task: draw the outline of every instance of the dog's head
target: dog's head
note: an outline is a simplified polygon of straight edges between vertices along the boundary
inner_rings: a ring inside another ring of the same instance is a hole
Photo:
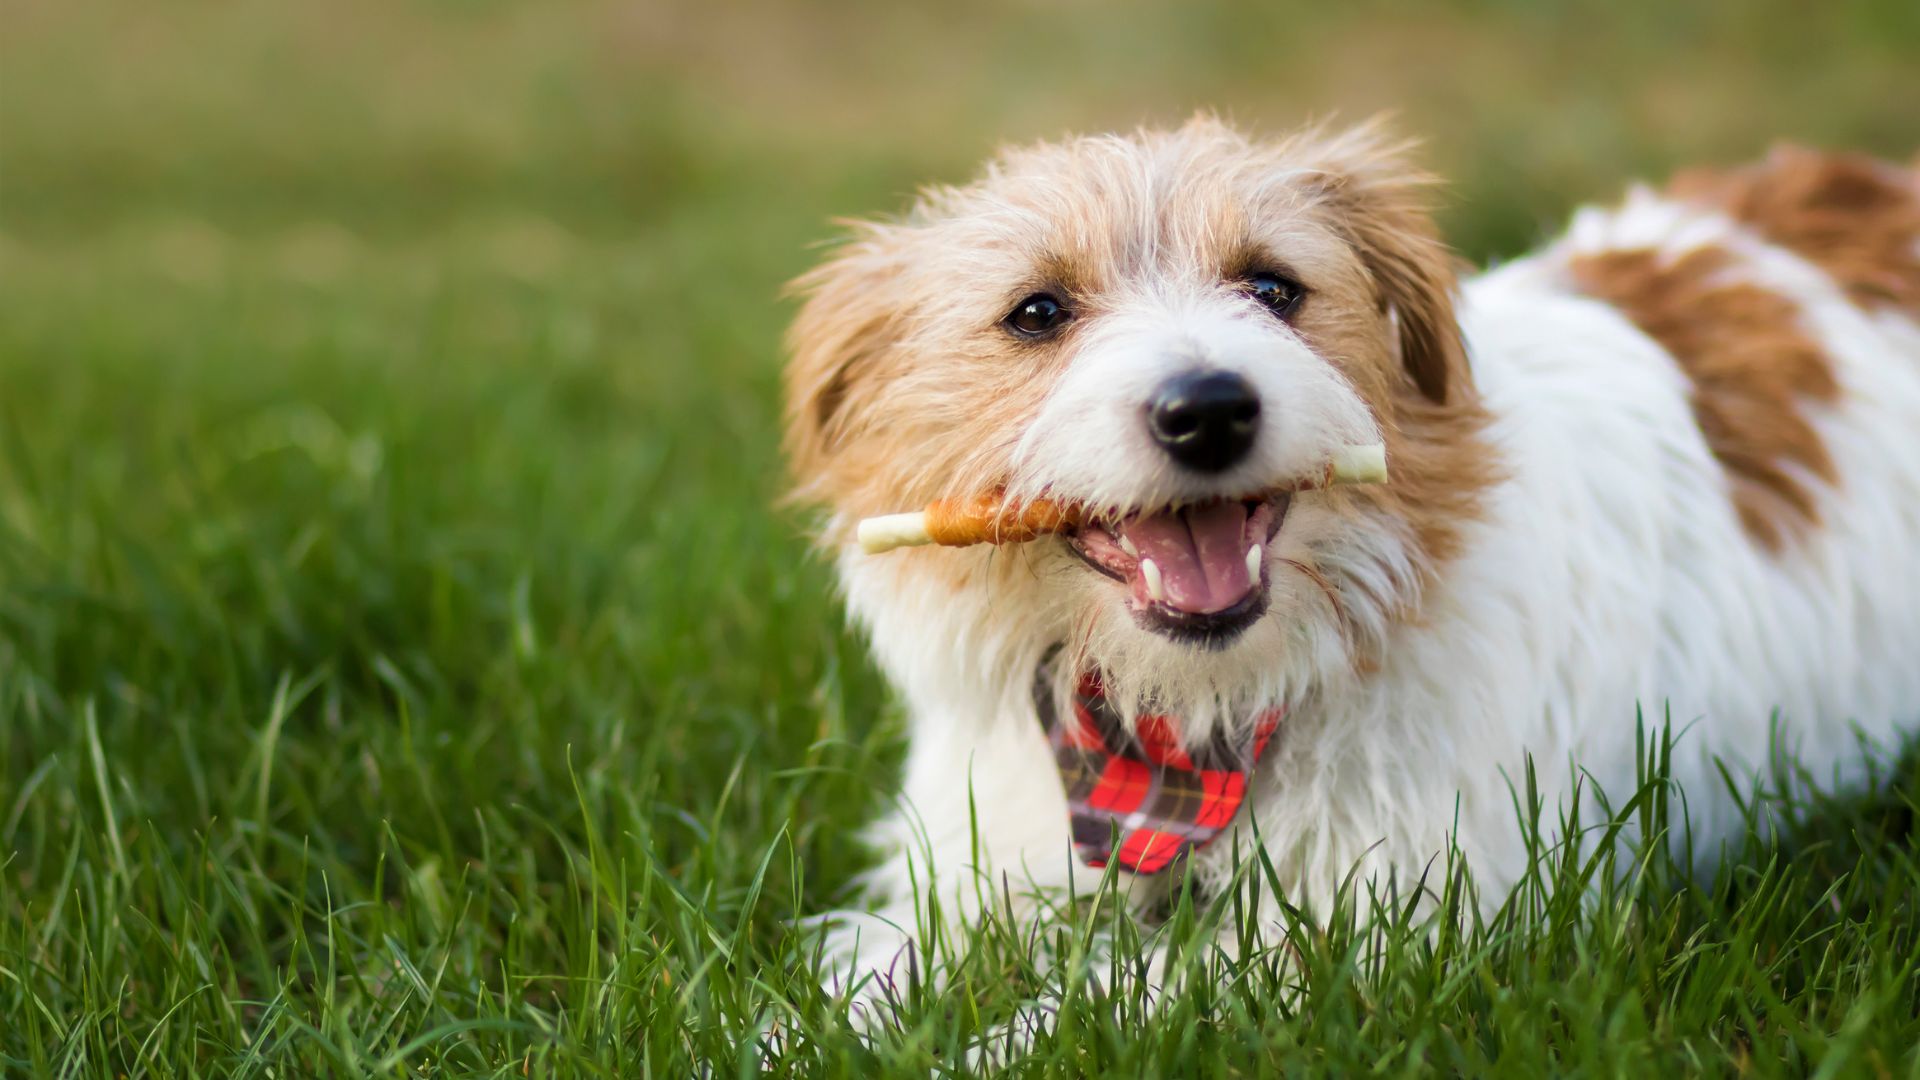
[[[1079,139],[1004,152],[973,185],[929,191],[902,222],[861,225],[855,239],[799,283],[807,298],[791,334],[787,445],[804,496],[832,506],[828,541],[845,545],[854,519],[1003,488],[1014,497],[1043,494],[1099,508],[1101,523],[1012,549],[923,550],[844,560],[850,574],[885,574],[898,592],[914,574],[955,598],[953,609],[1086,649],[1111,675],[1149,694],[1259,680],[1324,664],[1365,659],[1357,650],[1410,608],[1424,580],[1449,552],[1487,471],[1477,440],[1482,422],[1453,308],[1454,263],[1423,208],[1429,183],[1374,126],[1261,143],[1205,117],[1174,131]],[[1322,468],[1341,445],[1386,441],[1393,482],[1379,488],[1274,494]]]

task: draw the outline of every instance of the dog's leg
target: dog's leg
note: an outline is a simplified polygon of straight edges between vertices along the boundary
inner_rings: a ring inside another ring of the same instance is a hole
[[[1101,887],[1101,873],[1082,866],[1072,852],[1065,798],[1047,739],[1030,713],[987,720],[957,715],[917,717],[901,801],[872,831],[885,859],[866,879],[865,910],[830,913],[820,919],[827,931],[822,975],[829,986],[867,1011],[905,993],[910,979],[940,981],[942,967],[982,917],[1006,918],[1021,929],[1070,892],[1088,897]]]

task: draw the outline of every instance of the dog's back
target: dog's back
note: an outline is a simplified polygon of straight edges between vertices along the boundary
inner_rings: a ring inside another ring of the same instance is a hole
[[[1582,211],[1565,237],[1542,252],[1467,283],[1463,317],[1504,459],[1514,474],[1469,561],[1448,583],[1460,606],[1492,626],[1511,621],[1500,679],[1533,679],[1530,690],[1508,684],[1501,701],[1562,716],[1511,718],[1537,762],[1574,761],[1614,792],[1631,789],[1635,706],[1657,723],[1663,704],[1682,735],[1675,758],[1701,837],[1736,823],[1715,758],[1739,776],[1766,770],[1777,748],[1817,783],[1854,778],[1865,760],[1855,734],[1892,747],[1920,712],[1920,181],[1912,169],[1786,148],[1744,171],[1682,174],[1666,190],[1636,189],[1619,208]]]

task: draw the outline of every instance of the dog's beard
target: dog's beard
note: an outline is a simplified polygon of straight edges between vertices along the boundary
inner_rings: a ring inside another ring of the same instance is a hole
[[[1179,641],[1142,626],[1111,583],[1100,580],[1078,582],[1083,593],[1074,635],[1065,643],[1064,668],[1100,671],[1108,696],[1130,723],[1141,713],[1162,712],[1180,716],[1183,735],[1202,740],[1224,725],[1247,722],[1261,710],[1287,702],[1312,682],[1315,668],[1330,662],[1345,665],[1345,645],[1336,622],[1310,605],[1327,606],[1320,588],[1283,566],[1275,566],[1268,611],[1230,641],[1212,648]]]
[[[1267,565],[1268,603],[1264,613],[1230,640],[1208,647],[1168,636],[1140,623],[1124,585],[1092,569],[1059,537],[957,553],[969,566],[958,574],[848,554],[849,601],[870,620],[877,652],[901,681],[934,693],[928,672],[948,673],[947,693],[960,694],[989,681],[1015,706],[1030,696],[1039,659],[1059,648],[1055,669],[1059,677],[1098,668],[1114,705],[1130,719],[1148,710],[1181,716],[1183,731],[1198,739],[1274,706],[1291,706],[1357,674],[1359,657],[1378,655],[1412,570],[1391,526],[1356,529],[1354,519],[1310,510],[1296,515],[1276,539]]]

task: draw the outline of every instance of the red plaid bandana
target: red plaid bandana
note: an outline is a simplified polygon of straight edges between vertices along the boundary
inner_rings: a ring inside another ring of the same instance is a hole
[[[1222,732],[1209,745],[1189,751],[1181,748],[1177,718],[1158,714],[1139,716],[1134,734],[1129,735],[1118,711],[1109,704],[1097,672],[1079,677],[1072,696],[1072,717],[1060,723],[1048,663],[1043,661],[1035,687],[1035,703],[1052,745],[1068,803],[1073,841],[1078,856],[1091,868],[1104,868],[1111,859],[1135,874],[1157,874],[1211,841],[1226,828],[1245,799],[1249,773],[1264,751],[1284,712],[1277,708],[1261,712],[1250,731],[1238,737]]]

